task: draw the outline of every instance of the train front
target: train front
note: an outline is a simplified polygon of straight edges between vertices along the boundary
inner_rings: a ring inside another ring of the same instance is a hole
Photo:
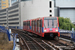
[[[58,17],[44,17],[44,36],[53,38],[54,39],[58,40],[60,35],[59,30],[59,22]]]

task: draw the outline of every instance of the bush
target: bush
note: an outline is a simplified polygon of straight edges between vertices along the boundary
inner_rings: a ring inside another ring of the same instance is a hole
[[[72,24],[70,19],[68,18],[59,17],[59,28],[61,29],[68,30],[72,30],[73,27],[75,30],[75,28],[74,24]]]

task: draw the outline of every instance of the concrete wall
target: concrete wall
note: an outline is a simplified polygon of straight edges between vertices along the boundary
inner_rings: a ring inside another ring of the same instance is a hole
[[[60,8],[59,13],[60,18],[61,17],[63,17],[66,18],[64,17],[70,18],[71,22],[75,24],[75,19],[74,21],[75,17],[75,0],[56,0],[56,6]]]
[[[19,4],[17,4],[13,6],[6,9],[4,9],[0,10],[0,25],[2,26],[6,26],[12,28],[19,28],[21,26],[20,23],[21,25],[20,20],[21,20],[19,15],[21,14],[19,10],[21,10],[19,8]]]
[[[4,9],[9,7],[9,0],[3,0],[5,1],[1,0],[1,8]]]
[[[70,19],[72,23],[75,22],[75,9],[60,9],[60,17],[69,18],[70,18]]]
[[[19,6],[19,4],[15,4],[17,5],[13,5],[12,7],[8,8],[8,26],[10,27],[14,27],[19,28],[20,24],[20,18],[19,13],[20,15],[19,9],[20,11]]]
[[[2,9],[4,10],[0,10],[0,25],[3,26],[7,26],[7,9]]]
[[[56,6],[61,7],[75,7],[75,0],[56,0]]]
[[[26,20],[33,19],[41,17],[50,16],[50,15],[54,16],[54,2],[50,0],[31,0],[33,1],[28,1],[22,2],[20,3],[21,7],[21,20],[22,18],[21,22],[21,26],[23,26],[23,20]],[[50,3],[49,5],[50,1],[52,2],[51,6],[52,6],[50,9]],[[51,9],[52,12],[50,12]]]

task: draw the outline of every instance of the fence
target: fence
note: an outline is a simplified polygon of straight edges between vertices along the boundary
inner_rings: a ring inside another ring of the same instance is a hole
[[[16,36],[19,34],[13,34],[14,38],[13,37],[13,41],[14,47],[13,45],[13,50],[15,50],[16,42]]]
[[[60,32],[60,37],[65,37],[63,38],[71,39],[71,41],[75,42],[75,31],[73,32],[74,31],[64,30],[60,29],[59,33]],[[70,34],[70,36],[61,35],[62,34],[68,34],[66,35]]]

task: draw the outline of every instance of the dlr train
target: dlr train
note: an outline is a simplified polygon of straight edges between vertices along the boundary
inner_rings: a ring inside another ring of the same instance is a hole
[[[59,22],[58,17],[40,17],[42,18],[38,18],[29,20],[23,21],[23,30],[29,32],[36,34],[42,37],[48,37],[58,40],[60,35],[59,30]]]

